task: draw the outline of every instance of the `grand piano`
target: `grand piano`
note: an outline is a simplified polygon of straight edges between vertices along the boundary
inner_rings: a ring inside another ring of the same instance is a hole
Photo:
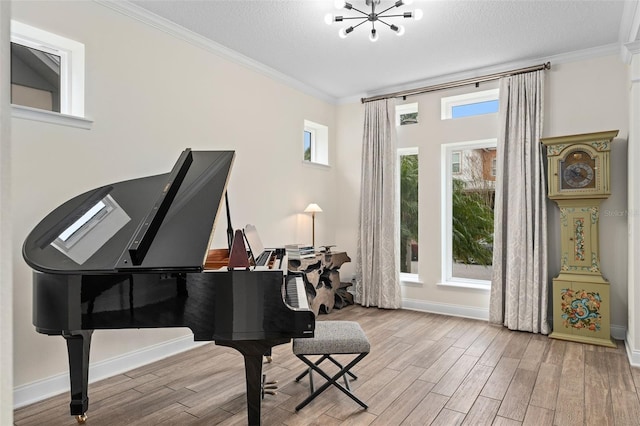
[[[286,257],[273,267],[254,268],[245,259],[236,266],[235,260],[222,268],[206,269],[208,254],[219,211],[223,209],[227,185],[235,155],[233,151],[193,151],[186,148],[169,173],[120,182],[94,189],[73,198],[52,211],[30,233],[23,246],[23,258],[33,270],[33,323],[37,332],[66,339],[69,361],[71,393],[70,413],[81,423],[85,422],[89,404],[88,389],[89,353],[93,330],[172,327],[189,327],[196,341],[210,341],[236,349],[244,356],[248,421],[249,425],[259,425],[263,380],[262,371],[263,355],[270,353],[272,347],[289,342],[293,337],[313,337],[316,319],[306,303],[304,284],[300,278],[286,274]],[[245,244],[238,245],[231,228],[228,236],[232,258]]]

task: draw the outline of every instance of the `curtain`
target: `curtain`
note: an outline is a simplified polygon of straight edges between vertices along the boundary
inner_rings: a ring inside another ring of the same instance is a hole
[[[501,323],[510,329],[546,334],[550,332],[547,317],[548,287],[547,267],[546,191],[542,151],[540,140],[543,122],[543,104],[544,70],[502,78],[500,82],[500,94],[499,131],[497,147],[497,167],[494,233],[493,271],[489,316],[490,322]]]
[[[399,258],[398,254],[399,234],[397,226],[399,215],[399,208],[396,197],[397,163],[395,124],[395,101],[390,99],[366,103],[363,138],[358,242],[357,247],[355,298],[356,302],[364,306],[374,306],[393,309],[399,308],[401,304],[399,277]]]

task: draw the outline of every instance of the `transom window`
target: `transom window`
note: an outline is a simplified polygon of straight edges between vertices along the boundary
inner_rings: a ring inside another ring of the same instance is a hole
[[[499,93],[499,89],[488,90],[441,98],[441,120],[452,119],[492,113],[497,113],[499,108],[499,103],[498,99]]]

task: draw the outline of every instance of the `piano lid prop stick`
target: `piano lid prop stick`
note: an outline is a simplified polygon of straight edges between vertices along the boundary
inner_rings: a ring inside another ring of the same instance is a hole
[[[129,254],[134,265],[139,265],[141,264],[167,213],[193,160],[191,149],[185,149],[171,171],[168,181],[152,208],[140,225],[128,249]]]

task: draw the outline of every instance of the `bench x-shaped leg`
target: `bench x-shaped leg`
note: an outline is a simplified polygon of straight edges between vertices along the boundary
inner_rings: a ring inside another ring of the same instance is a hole
[[[364,408],[367,410],[368,406],[354,395],[349,389],[341,385],[337,380],[349,373],[354,379],[356,376],[349,372],[351,368],[366,356],[368,352],[360,354],[344,367],[339,370],[332,378],[317,366],[325,357],[314,363],[302,355],[295,355],[311,368],[311,370],[315,371],[326,379],[328,381],[314,391],[302,402],[295,408],[296,412],[304,407],[332,384]],[[329,357],[328,358],[338,365],[340,365],[333,358]],[[302,378],[305,374],[305,372],[298,377]],[[348,387],[348,382],[345,376],[345,382]]]
[[[345,368],[330,355],[325,354],[320,357],[314,364],[317,366],[325,360],[327,359],[334,363],[338,368],[342,369]],[[311,392],[314,392],[313,379],[311,374],[312,368],[309,368],[304,371],[298,376],[296,377],[295,381],[298,382],[308,374],[310,374],[309,379],[310,377],[310,386]],[[353,379],[357,379],[356,375],[349,371],[345,372]],[[346,376],[344,378],[346,387],[350,390],[349,382]]]

